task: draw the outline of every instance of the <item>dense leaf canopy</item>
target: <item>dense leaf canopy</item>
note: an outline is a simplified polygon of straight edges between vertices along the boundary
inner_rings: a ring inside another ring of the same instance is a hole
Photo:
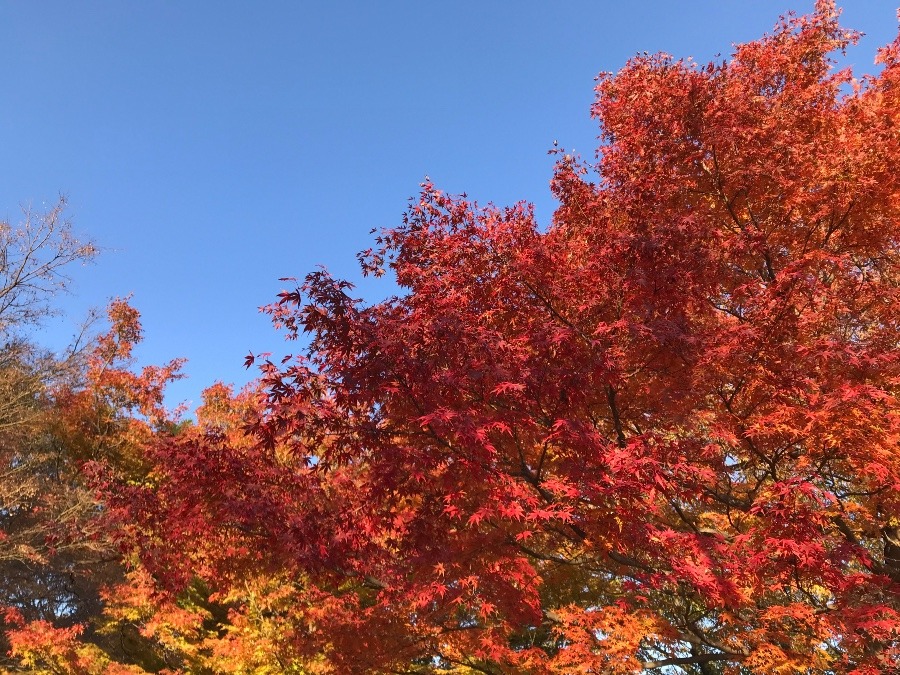
[[[352,298],[352,286],[319,270],[266,310],[290,338],[310,337],[305,356],[277,364],[262,359],[260,383],[237,396],[221,384],[209,390],[195,426],[148,442],[143,477],[96,466],[111,525],[134,570],[109,605],[115,619],[140,624],[143,637],[163,646],[169,668],[201,672],[415,673],[631,673],[642,669],[694,673],[875,673],[900,668],[900,155],[900,41],[882,48],[877,77],[834,70],[831,58],[859,37],[839,25],[833,4],[821,1],[811,16],[785,18],[769,36],[738,47],[730,60],[703,66],[661,55],[635,57],[619,73],[600,75],[593,112],[602,132],[595,164],[560,151],[551,186],[560,203],[549,228],[539,228],[528,204],[486,208],[425,183],[399,227],[385,231],[360,259],[367,274],[392,274],[401,293],[370,306]],[[75,636],[54,634],[56,654],[75,647]],[[51,640],[22,633],[22,650]]]

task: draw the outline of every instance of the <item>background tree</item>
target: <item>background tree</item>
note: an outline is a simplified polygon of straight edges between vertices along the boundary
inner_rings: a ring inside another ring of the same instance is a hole
[[[154,433],[171,427],[171,418],[162,406],[162,389],[177,373],[179,362],[133,374],[130,370],[131,349],[141,336],[138,314],[124,300],[112,303],[109,313],[111,327],[108,333],[87,340],[88,327],[63,354],[54,354],[35,342],[33,330],[54,312],[54,296],[68,290],[68,272],[73,265],[89,263],[98,251],[92,243],[79,240],[65,216],[63,199],[43,215],[27,210],[22,224],[0,223],[0,483],[0,608],[6,612],[0,626],[0,663],[9,668],[38,672],[42,663],[55,672],[67,663],[77,671],[102,651],[84,642],[74,644],[77,636],[101,644],[117,658],[129,660],[121,635],[97,633],[104,608],[103,587],[123,580],[125,572],[120,555],[98,523],[99,505],[96,492],[80,469],[85,461],[103,459],[136,480],[147,473],[139,455]],[[53,658],[42,660],[22,646],[41,643]],[[19,644],[19,658],[6,659],[8,649]]]
[[[147,585],[115,544],[102,522],[103,507],[93,477],[83,467],[101,461],[119,476],[136,484],[152,485],[151,466],[143,459],[144,449],[156,436],[179,432],[178,412],[167,411],[163,403],[164,386],[179,375],[181,360],[133,372],[132,349],[142,336],[139,313],[123,300],[114,300],[108,310],[110,329],[90,341],[64,380],[40,381],[36,404],[41,414],[33,427],[23,430],[12,452],[20,500],[9,511],[4,543],[15,547],[16,555],[8,560],[4,589],[11,668],[20,667],[30,672],[145,672],[144,666],[154,671],[167,666],[166,647],[152,636],[142,636],[133,617],[140,612]],[[129,620],[121,620],[115,609],[129,599]]]
[[[67,482],[60,474],[60,456],[48,435],[47,398],[49,390],[77,376],[81,354],[76,344],[68,355],[59,358],[35,344],[27,332],[53,312],[52,297],[67,289],[67,270],[72,264],[89,262],[97,252],[91,243],[78,241],[63,214],[63,199],[44,215],[26,211],[22,224],[0,223],[0,415],[0,583],[0,605],[16,607],[32,617],[59,617],[79,613],[78,589],[70,582],[67,544],[56,547],[63,522],[44,513],[45,499],[59,500],[56,515],[75,512],[79,508],[56,489]],[[61,562],[53,570],[46,565],[53,549]],[[74,548],[92,547],[87,540],[74,544]]]

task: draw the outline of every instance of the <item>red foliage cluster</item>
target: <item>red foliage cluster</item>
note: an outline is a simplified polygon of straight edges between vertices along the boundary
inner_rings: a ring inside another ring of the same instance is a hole
[[[770,36],[739,47],[729,62],[701,66],[659,55],[635,57],[619,73],[600,76],[594,110],[603,138],[595,167],[561,152],[551,186],[560,203],[549,230],[539,229],[529,206],[481,207],[425,184],[399,227],[384,232],[360,260],[368,273],[392,272],[402,294],[370,306],[351,298],[351,286],[319,270],[267,310],[290,337],[311,336],[307,356],[281,365],[264,361],[259,388],[236,398],[217,388],[198,427],[154,446],[152,482],[116,486],[107,499],[147,571],[173,593],[201,580],[227,609],[229,654],[252,654],[261,639],[272,662],[313,672],[612,673],[669,667],[697,673],[882,672],[900,667],[900,170],[900,41],[880,51],[881,74],[860,79],[833,69],[829,56],[858,39],[839,25],[833,4],[819,1],[814,15],[785,19]]]

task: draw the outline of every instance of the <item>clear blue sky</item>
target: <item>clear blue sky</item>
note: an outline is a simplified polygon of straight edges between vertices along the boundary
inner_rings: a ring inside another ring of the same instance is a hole
[[[548,188],[552,159],[545,154],[554,141],[590,156],[598,130],[588,114],[597,72],[618,70],[633,53],[662,51],[705,61],[769,30],[784,10],[810,11],[813,0],[739,2],[722,0],[602,2],[598,0],[405,2],[115,2],[0,2],[0,78],[4,100],[0,116],[4,160],[0,164],[0,214],[17,221],[21,204],[53,203],[60,193],[68,195],[76,227],[107,250],[96,265],[76,270],[74,295],[62,301],[69,323],[48,328],[44,339],[58,344],[88,308],[130,293],[143,314],[146,339],[138,357],[147,364],[187,356],[189,379],[172,387],[170,401],[199,402],[199,391],[215,380],[244,383],[250,375],[240,366],[247,351],[286,351],[282,340],[257,309],[284,287],[278,277],[302,276],[322,263],[335,275],[360,280],[354,253],[371,245],[370,229],[395,225],[426,173],[443,189],[502,204],[529,199],[545,225],[554,207]],[[895,0],[852,0],[844,3],[844,24],[868,34],[846,60],[871,73],[874,50],[896,35]],[[391,293],[390,281],[365,282],[359,294],[373,299]]]

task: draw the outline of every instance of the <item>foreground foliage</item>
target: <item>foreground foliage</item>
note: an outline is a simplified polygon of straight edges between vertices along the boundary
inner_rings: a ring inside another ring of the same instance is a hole
[[[404,294],[370,306],[352,299],[350,285],[317,271],[267,310],[290,337],[311,336],[306,357],[280,364],[263,361],[259,386],[235,396],[223,386],[212,387],[193,427],[156,433],[137,474],[108,459],[96,465],[113,533],[130,559],[130,577],[106,600],[107,621],[131,625],[161,662],[114,666],[108,651],[90,656],[74,633],[26,623],[15,645],[34,665],[66,672],[140,672],[138,667],[196,672],[411,673],[630,673],[641,669],[693,673],[886,672],[900,667],[900,418],[897,413],[900,331],[900,41],[880,50],[881,74],[863,78],[832,70],[829,58],[858,37],[839,26],[833,6],[821,1],[812,16],[784,20],[770,36],[739,47],[729,62],[700,66],[658,55],[634,58],[618,74],[601,76],[593,111],[603,130],[596,168],[561,152],[551,187],[561,204],[548,231],[538,229],[529,206],[481,207],[426,184],[399,227],[382,233],[375,248],[360,255],[365,272],[378,275],[390,270]]]

